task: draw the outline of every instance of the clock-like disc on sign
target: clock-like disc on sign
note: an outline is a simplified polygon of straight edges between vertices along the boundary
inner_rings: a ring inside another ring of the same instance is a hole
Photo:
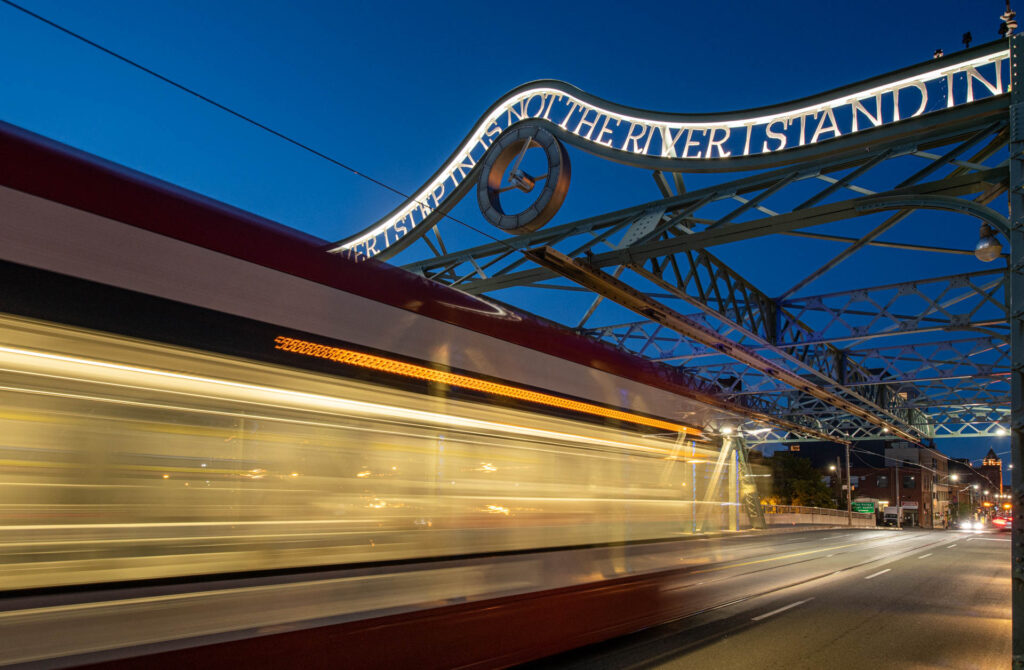
[[[568,154],[559,140],[549,131],[541,127],[527,125],[517,127],[503,133],[491,147],[483,160],[482,175],[477,188],[478,204],[485,218],[496,227],[513,234],[522,234],[537,230],[549,221],[559,209],[567,194],[570,178],[570,164]],[[538,188],[539,194],[532,204],[517,213],[507,213],[501,204],[501,194],[514,189],[528,194]],[[547,173],[540,175],[531,175],[522,168],[527,152],[542,150],[546,158]]]

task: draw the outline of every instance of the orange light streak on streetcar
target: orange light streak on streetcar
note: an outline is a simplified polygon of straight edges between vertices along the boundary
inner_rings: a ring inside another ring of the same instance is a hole
[[[297,354],[330,360],[335,362],[448,385],[456,387],[574,411],[700,437],[700,431],[692,427],[579,401],[575,401],[548,394],[434,369],[383,357],[278,335],[275,339],[275,348]]]

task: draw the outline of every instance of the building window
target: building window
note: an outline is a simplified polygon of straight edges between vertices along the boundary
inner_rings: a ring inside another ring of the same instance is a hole
[[[911,489],[915,488],[915,477],[910,475],[904,475],[902,481],[902,487],[905,489]]]
[[[889,486],[888,477],[887,475],[878,475],[876,479],[876,487],[881,488],[886,488]]]

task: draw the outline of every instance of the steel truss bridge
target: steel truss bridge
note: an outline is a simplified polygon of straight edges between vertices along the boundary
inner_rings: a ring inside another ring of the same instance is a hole
[[[552,291],[579,307],[559,320],[583,334],[671,367],[697,387],[746,408],[753,419],[738,427],[749,445],[828,440],[843,443],[892,437],[919,444],[941,439],[1011,435],[1014,463],[1021,463],[1024,280],[1024,110],[1021,37],[1014,37],[794,103],[713,118],[650,113],[648,146],[659,122],[661,146],[640,151],[638,112],[599,100],[570,87],[546,82],[544,89],[580,106],[583,121],[547,115],[543,96],[537,114],[509,114],[504,128],[493,125],[518,99],[525,110],[530,90],[517,90],[490,109],[477,127],[511,139],[489,145],[478,132],[483,155],[452,156],[459,165],[446,189],[441,170],[414,200],[421,220],[396,209],[389,222],[406,215],[402,238],[373,246],[383,224],[339,244],[332,250],[350,252],[362,243],[365,254],[397,259],[409,270],[471,293],[494,295],[527,309]],[[550,184],[561,159],[548,151],[548,174],[535,178],[518,170],[520,157],[532,146],[551,149],[550,137],[594,155],[651,171],[651,187],[630,206],[544,226],[551,199],[562,197],[567,183]],[[469,190],[476,189],[484,216],[504,230],[477,244],[455,244],[462,223],[445,218]],[[528,191],[547,176],[549,185],[526,220],[487,216],[487,202],[508,187]],[[1015,612],[1024,611],[1024,490],[1019,467],[1014,470],[1016,503],[1014,584]],[[754,119],[780,129],[795,126],[799,107],[799,146],[749,153]],[[833,130],[825,141],[805,141],[805,124],[819,123],[816,140],[835,107],[852,105],[853,132]],[[892,94],[893,121],[859,129],[853,99],[877,94],[875,108],[861,107],[881,120],[883,95]],[[974,97],[971,67],[994,62],[989,95]],[[730,250],[755,243],[766,250],[759,263],[729,263]],[[624,140],[601,142],[608,119],[593,138],[603,114],[629,126]],[[726,137],[745,126],[746,146],[715,150],[717,123]],[[687,157],[687,138],[701,122],[705,125],[702,161]],[[899,96],[914,86],[923,99],[916,115],[900,115]],[[1002,241],[989,263],[974,258],[979,235]],[[1024,667],[1024,617],[1015,616],[1015,667]],[[937,81],[945,78],[947,102],[922,114]]]
[[[641,167],[652,166],[652,187],[634,206],[510,235],[495,230],[500,239],[455,250],[445,242],[459,225],[444,217],[454,203],[446,202],[428,215],[403,245],[406,269],[477,295],[518,288],[516,304],[529,309],[532,293],[592,293],[585,307],[563,319],[564,324],[594,338],[683,371],[695,386],[779,421],[752,421],[744,426],[748,444],[828,440],[846,442],[897,436],[917,444],[929,439],[1007,435],[1010,429],[1012,334],[1010,326],[1009,254],[987,264],[972,259],[980,220],[1004,236],[1009,230],[1007,198],[1017,165],[1010,158],[1016,119],[1010,112],[1012,93],[1002,93],[875,128],[776,153],[706,161],[638,157],[630,161]],[[762,260],[787,289],[772,292],[723,258],[720,249],[763,238],[795,240],[806,255],[775,254]],[[813,289],[850,273],[834,272],[853,257],[874,252],[891,271],[901,266],[928,272],[876,285],[868,273],[852,286],[820,293]],[[528,127],[546,128],[559,139],[603,157],[621,160],[614,151],[584,142],[556,119],[526,119],[510,125],[505,135]],[[884,88],[887,81],[904,81],[935,65],[928,63],[824,95],[836,99],[859,89]],[[1006,41],[965,51],[957,60],[1006,57]],[[482,159],[449,197],[453,202],[485,179]],[[936,228],[961,229],[959,246],[934,243]],[[689,171],[712,183],[688,189]],[[822,102],[812,99],[792,104],[808,108]]]

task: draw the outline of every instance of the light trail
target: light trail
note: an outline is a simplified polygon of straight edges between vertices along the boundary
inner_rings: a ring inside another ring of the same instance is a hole
[[[197,384],[200,391],[208,387],[215,389],[229,389],[255,395],[261,404],[284,409],[327,409],[333,413],[343,411],[351,414],[380,417],[392,420],[417,420],[424,423],[521,436],[589,444],[659,455],[671,454],[671,449],[654,447],[608,439],[438,413],[268,386],[233,381],[169,371],[5,346],[0,346],[0,359],[9,365],[20,357],[61,364],[60,377],[88,381],[87,375],[81,378],[67,377],[64,366],[78,366],[93,370],[99,369],[119,374],[140,376],[144,379],[161,379]],[[218,411],[195,408],[180,408],[145,402],[7,387],[0,389],[136,406],[150,406],[206,413],[222,413]],[[183,393],[205,399],[224,398],[211,390],[206,393]],[[281,399],[295,400],[299,407],[279,404]],[[13,365],[10,370],[21,371],[24,366]],[[139,387],[151,390],[164,390],[143,385]],[[261,417],[269,421],[277,417]]]

